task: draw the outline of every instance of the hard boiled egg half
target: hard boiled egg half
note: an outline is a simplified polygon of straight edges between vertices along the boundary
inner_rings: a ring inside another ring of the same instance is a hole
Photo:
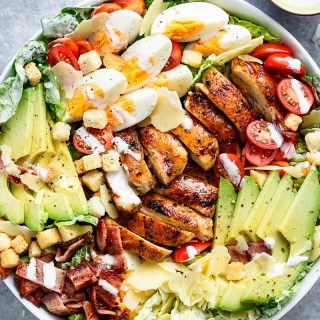
[[[228,14],[220,8],[212,4],[204,2],[197,2],[193,3],[186,3],[172,7],[162,12],[155,20],[152,26],[151,35],[155,35],[162,34],[168,37],[172,40],[180,42],[185,42],[196,41],[203,38],[217,33],[226,26],[229,20]]]
[[[196,51],[201,53],[204,57],[208,57],[209,55],[214,54],[218,55],[227,51],[232,50],[245,45],[250,42],[252,37],[251,34],[247,28],[237,25],[227,25],[224,29],[220,31],[215,35],[207,39],[200,40],[196,42],[187,45],[186,49]]]
[[[112,69],[100,69],[88,75],[83,78],[83,84],[77,87],[71,99],[67,99],[66,115],[64,120],[68,122],[75,122],[81,120],[85,111],[96,108],[103,108],[119,99],[120,95],[124,93],[127,87],[127,80],[119,71]]]
[[[161,35],[157,35],[144,38],[131,45],[122,55],[122,57],[125,61],[124,67],[122,69],[122,74],[128,79],[128,85],[127,92],[131,92],[144,86],[150,82],[156,77],[157,77],[166,64],[170,56],[172,49],[172,42],[165,36]]]

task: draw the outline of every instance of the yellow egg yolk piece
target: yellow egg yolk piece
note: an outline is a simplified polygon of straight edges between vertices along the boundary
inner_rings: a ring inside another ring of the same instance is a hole
[[[135,86],[146,81],[148,79],[149,75],[146,71],[141,68],[138,62],[139,62],[137,57],[132,57],[132,58],[128,60],[122,70],[122,74],[126,77],[129,85],[129,87]],[[150,63],[153,64],[153,58],[150,58]]]
[[[105,94],[102,89],[98,86],[93,84],[87,84],[79,86],[76,90],[72,98],[68,100],[67,108],[67,112],[71,118],[78,118],[83,116],[84,112],[90,109],[96,108],[96,106],[91,103],[89,98],[88,97],[88,91],[90,91],[90,96],[97,98],[104,98]]]
[[[134,101],[132,100],[121,97],[117,102],[109,106],[105,109],[107,115],[108,121],[108,125],[109,125],[113,128],[120,124],[121,124],[125,122],[132,117],[132,115],[135,109]]]
[[[200,20],[198,19],[194,19],[182,20],[177,19],[172,21],[167,25],[165,29],[164,34],[165,35],[172,40],[176,41],[180,41],[197,35],[201,32],[204,27],[204,23]]]
[[[192,48],[193,51],[201,52],[203,56],[207,57],[213,54],[219,55],[227,51],[228,50],[222,47],[221,47],[219,43],[220,41],[226,33],[226,30],[222,30],[214,37],[210,39],[206,40],[200,40],[196,42]]]

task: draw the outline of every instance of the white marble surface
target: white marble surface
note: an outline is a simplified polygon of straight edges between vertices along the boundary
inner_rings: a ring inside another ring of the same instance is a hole
[[[40,19],[53,16],[58,12],[59,8],[69,5],[73,5],[80,1],[74,0],[0,0],[1,7],[0,14],[0,71],[19,48],[27,40],[40,28]],[[315,46],[311,41],[317,25],[320,21],[320,16],[308,17],[297,17],[283,12],[271,5],[269,1],[261,0],[248,0],[248,2],[254,4],[265,12],[273,17],[288,29],[304,46],[310,53],[316,61],[320,64],[320,48]],[[320,320],[320,283],[318,283],[309,293],[288,315],[284,317],[284,320]],[[22,306],[6,288],[4,284],[0,282],[0,320],[14,320],[18,319],[29,320],[36,320],[27,310],[25,310]]]

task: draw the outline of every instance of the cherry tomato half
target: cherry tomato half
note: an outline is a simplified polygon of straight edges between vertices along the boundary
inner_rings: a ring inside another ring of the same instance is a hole
[[[79,49],[75,41],[69,38],[59,38],[49,43],[48,47],[49,49],[53,47],[58,44],[61,44],[67,47],[71,50],[77,60],[78,56],[79,58]]]
[[[47,54],[47,63],[51,65],[52,67],[58,63],[63,61],[71,65],[74,69],[79,70],[80,70],[80,67],[73,53],[69,48],[64,45],[60,44],[58,44],[51,48],[50,48]]]
[[[112,145],[113,133],[111,128],[110,127],[106,127],[105,129],[86,128],[87,132],[92,135],[105,147],[105,151],[107,151],[111,149]],[[78,135],[76,131],[73,137],[73,144],[76,149],[80,152],[86,154],[91,154],[95,151]]]
[[[211,246],[212,242],[210,241],[205,242],[199,241],[193,241],[191,242],[183,245],[179,248],[175,249],[172,255],[172,257],[173,261],[178,262],[184,262],[190,260],[191,260],[197,255],[206,249]]]
[[[182,58],[182,52],[180,46],[177,42],[173,41],[172,42],[172,51],[170,56],[165,66],[162,71],[164,72],[167,71],[171,70],[178,66],[181,62]]]
[[[103,4],[95,9],[92,14],[92,16],[96,15],[100,13],[111,13],[122,9],[122,8],[119,4],[113,3],[105,3],[107,4]]]
[[[257,147],[248,141],[247,140],[244,150],[244,154],[247,161],[253,165],[261,167],[262,166],[266,166],[270,164],[273,160],[277,154],[277,150],[266,150],[257,148]]]
[[[271,150],[277,149],[282,146],[283,141],[283,137],[274,124],[267,122],[263,120],[255,120],[249,124],[246,130],[246,134],[251,143],[258,147],[262,149]]]
[[[295,75],[299,76],[303,76],[305,73],[305,68],[304,66],[299,59],[297,59],[285,53],[277,53],[269,56],[267,58],[264,63],[265,68]]]
[[[264,60],[269,56],[272,54],[279,53],[283,53],[288,55],[292,55],[292,53],[291,49],[286,46],[282,44],[271,43],[267,43],[259,46],[251,52],[251,55],[259,59]]]
[[[144,0],[115,0],[112,2],[119,5],[123,8],[122,9],[135,11],[136,12],[140,15],[142,15],[145,9],[145,4]]]
[[[88,52],[93,50],[93,46],[87,41],[83,40],[80,40],[76,41],[76,43],[78,47],[80,55]]]
[[[300,81],[296,79],[283,79],[279,84],[277,88],[278,97],[281,103],[286,109],[292,113],[299,115],[303,115],[308,113],[314,102],[314,96],[310,89],[306,85]]]
[[[222,177],[228,180],[237,188],[240,186],[241,181],[245,174],[244,168],[240,158],[237,155],[233,154],[222,153],[218,157],[215,163],[214,170],[214,181],[216,182],[217,186],[219,182],[221,177]]]

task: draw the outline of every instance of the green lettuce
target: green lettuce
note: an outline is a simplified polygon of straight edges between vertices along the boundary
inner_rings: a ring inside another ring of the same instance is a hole
[[[68,318],[68,320],[86,320],[86,318],[84,314],[76,314],[74,315],[70,315]]]
[[[60,12],[62,13],[66,13],[71,15],[75,17],[79,21],[77,22],[82,22],[83,20],[87,20],[91,18],[91,15],[94,9],[93,7],[66,7]]]
[[[312,77],[312,83],[314,86],[319,97],[320,99],[320,76],[318,75],[316,75]]]
[[[168,8],[171,7],[181,4],[191,2],[187,0],[167,0],[169,1],[164,0],[164,2],[168,4]],[[145,0],[145,5],[147,10],[148,9],[154,1],[155,0]]]
[[[61,268],[65,270],[66,269],[68,269],[81,263],[83,259],[88,260],[86,261],[90,262],[92,261],[90,253],[90,246],[89,244],[82,247],[82,248],[77,251],[76,252],[71,259],[71,261],[70,262],[66,262],[61,264]]]
[[[58,227],[72,225],[76,224],[78,222],[86,223],[91,224],[95,226],[98,224],[98,218],[94,217],[90,215],[81,215],[74,217],[74,219],[73,220],[58,222],[57,222],[54,224]]]
[[[45,60],[47,50],[46,46],[43,42],[31,40],[25,44],[18,54],[16,58],[14,64],[14,68],[17,74],[13,77],[9,77],[4,83],[0,85],[0,124],[4,123],[12,117],[15,113],[22,96],[23,87],[27,80],[25,71],[24,66],[28,63],[33,61],[37,63],[43,63]]]
[[[304,154],[308,152],[305,141],[300,137],[299,136],[297,144],[295,148],[296,149],[296,153],[300,154]]]
[[[257,38],[261,36],[264,36],[264,40],[268,42],[280,42],[280,38],[271,34],[265,27],[258,25],[255,24],[249,21],[240,19],[234,16],[230,16],[229,24],[233,24],[242,26],[248,29],[252,35],[253,38]]]

